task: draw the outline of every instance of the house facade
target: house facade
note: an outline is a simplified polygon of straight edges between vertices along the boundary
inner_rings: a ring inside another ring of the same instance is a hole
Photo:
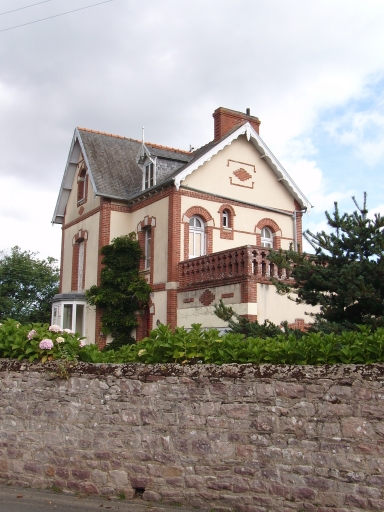
[[[152,288],[151,299],[147,309],[138,313],[138,325],[135,335],[138,341],[159,323],[189,327],[197,322],[206,327],[224,328],[226,324],[214,315],[214,305],[221,299],[238,313],[250,319],[295,322],[297,318],[304,318],[304,309],[277,293],[269,278],[290,279],[288,275],[271,265],[266,257],[269,249],[299,247],[302,243],[302,214],[312,206],[260,137],[258,117],[220,107],[214,111],[214,139],[198,150],[191,152],[81,128],[75,130],[54,215],[53,222],[62,225],[62,245],[59,294],[55,296],[52,307],[52,322],[82,333],[90,341],[103,346],[108,341],[101,329],[101,312],[86,305],[84,291],[99,282],[101,266],[100,248],[119,236],[135,231],[143,251],[140,270]]]

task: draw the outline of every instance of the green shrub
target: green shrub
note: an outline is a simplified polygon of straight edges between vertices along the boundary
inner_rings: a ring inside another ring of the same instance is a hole
[[[190,330],[179,327],[173,330],[168,326],[161,325],[150,333],[150,336],[137,343],[123,346],[116,350],[100,351],[95,344],[81,347],[81,339],[75,334],[49,331],[49,325],[33,324],[24,327],[14,320],[8,320],[0,326],[0,357],[45,361],[59,359],[70,361],[78,360],[93,363],[134,363],[157,364],[171,363],[188,364],[223,364],[234,363],[310,365],[346,363],[347,364],[364,364],[384,362],[384,328],[375,329],[368,326],[357,326],[357,330],[336,333],[310,332],[298,337],[293,333],[281,333],[272,337],[246,337],[242,334],[228,333],[221,336],[218,330],[214,329],[203,330],[199,324],[194,324]],[[51,349],[41,349],[41,341],[48,338],[53,344]],[[28,339],[32,329],[37,333]]]

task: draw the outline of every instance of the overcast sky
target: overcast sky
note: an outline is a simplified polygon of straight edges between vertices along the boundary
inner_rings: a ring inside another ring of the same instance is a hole
[[[324,210],[332,210],[335,199],[343,210],[353,209],[352,194],[359,200],[366,189],[370,209],[384,214],[384,0],[204,0],[145,0],[118,0],[18,28],[9,28],[97,3],[102,0],[51,0],[8,14],[3,13],[33,4],[40,0],[0,0],[0,250],[15,246],[39,252],[41,257],[60,257],[61,228],[50,225],[75,126],[79,126],[141,139],[141,126],[145,126],[146,140],[183,149],[200,146],[213,138],[213,111],[220,106],[243,111],[248,107],[261,121],[260,134],[315,207],[305,221],[305,227],[316,231],[324,226]]]

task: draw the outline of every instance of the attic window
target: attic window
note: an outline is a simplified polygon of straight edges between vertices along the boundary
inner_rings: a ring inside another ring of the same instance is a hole
[[[85,202],[86,198],[87,186],[87,172],[85,168],[83,168],[79,173],[77,183],[77,200],[78,204],[81,203]]]
[[[148,189],[154,185],[154,164],[151,162],[145,166],[144,189]]]

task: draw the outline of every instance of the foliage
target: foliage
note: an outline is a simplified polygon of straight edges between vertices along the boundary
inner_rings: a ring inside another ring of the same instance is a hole
[[[349,364],[364,364],[384,362],[384,328],[375,329],[366,325],[358,326],[357,331],[344,331],[340,334],[306,333],[299,339],[294,333],[281,333],[277,336],[262,338],[249,337],[245,338],[242,334],[228,333],[220,337],[220,333],[215,329],[203,330],[199,324],[194,324],[189,331],[184,328],[177,328],[173,331],[169,326],[161,325],[150,333],[149,337],[135,344],[122,346],[118,350],[100,351],[95,344],[84,346],[77,334],[49,329],[48,325],[35,324],[23,325],[9,319],[0,326],[0,357],[23,359],[34,361],[60,360],[57,375],[61,377],[68,377],[69,370],[78,360],[93,363],[133,363],[156,364],[174,363],[185,364],[227,364],[234,363],[311,365],[344,363]],[[49,337],[54,342],[51,350],[40,349],[41,341]],[[31,336],[32,328],[36,333]]]
[[[0,325],[0,358],[12,358],[20,360],[27,359],[31,362],[37,360],[44,362],[51,360],[59,359],[67,361],[75,361],[84,343],[77,333],[73,333],[68,329],[63,331],[57,326],[49,326],[49,324],[34,323],[22,325],[17,320],[8,319]],[[42,348],[44,345],[43,340],[50,340],[53,346],[49,349]]]
[[[297,294],[296,302],[321,306],[321,311],[317,318],[329,322],[359,324],[377,324],[378,319],[384,316],[384,218],[377,214],[371,219],[367,217],[366,197],[364,193],[364,204],[361,209],[353,197],[357,210],[350,214],[340,214],[336,202],[332,216],[325,211],[328,224],[333,230],[330,234],[323,231],[315,234],[307,230],[304,236],[315,249],[315,254],[302,254],[292,251],[272,251],[269,256],[270,261],[279,267],[289,269],[295,281],[291,283],[274,281],[278,291],[283,294],[293,292]]]
[[[279,335],[283,332],[293,334],[297,337],[301,337],[303,333],[301,331],[289,329],[286,322],[284,322],[279,326],[266,319],[262,325],[257,321],[252,322],[236,313],[230,306],[226,306],[220,298],[219,304],[214,306],[215,308],[215,315],[228,323],[228,328],[231,332],[241,334],[247,338],[250,337],[265,338]]]
[[[0,321],[9,318],[15,318],[20,322],[49,322],[51,313],[50,301],[58,291],[59,273],[56,259],[49,257],[45,260],[37,259],[37,253],[21,250],[17,245],[11,249],[9,255],[4,251],[0,253]]]
[[[137,324],[135,313],[143,307],[148,302],[151,289],[139,272],[139,263],[142,255],[140,247],[136,239],[136,235],[132,232],[128,235],[115,238],[112,243],[101,248],[100,252],[104,255],[102,262],[104,266],[101,272],[100,286],[93,285],[86,293],[87,302],[102,309],[102,327],[104,334],[111,334],[118,345],[132,343],[131,331]]]

